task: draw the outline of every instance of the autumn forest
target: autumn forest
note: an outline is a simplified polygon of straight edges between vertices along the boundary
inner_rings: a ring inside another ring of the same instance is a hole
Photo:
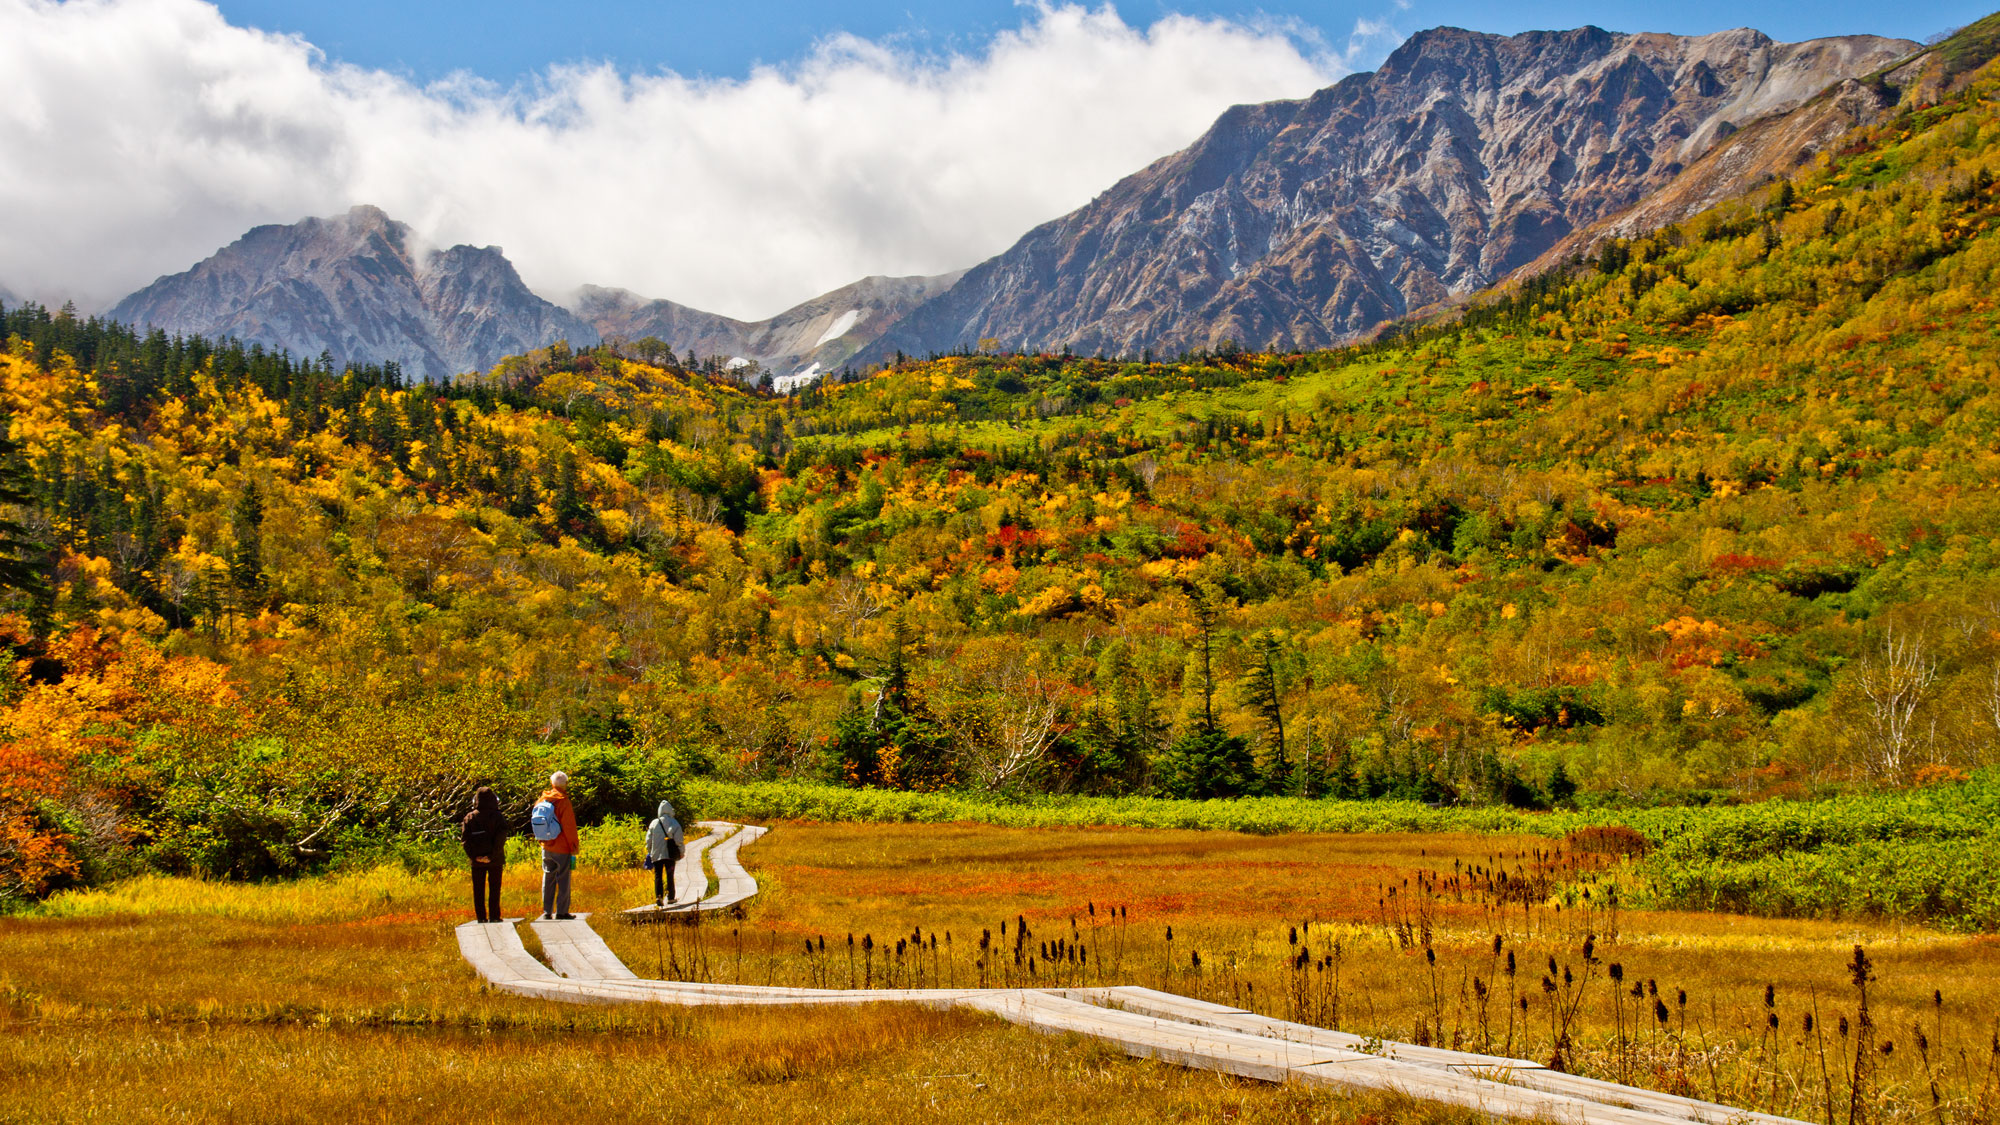
[[[1332,353],[1127,356],[952,354],[839,374],[787,397],[742,385],[720,364],[646,340],[533,352],[445,386],[202,338],[172,338],[31,305],[1,309],[10,665],[0,746],[0,897],[20,897],[142,869],[259,876],[314,870],[349,851],[442,832],[476,782],[499,781],[517,810],[538,770],[568,762],[591,815],[645,811],[658,786],[691,776],[992,795],[1396,797],[1449,806],[1618,807],[1726,803],[1956,782],[2000,757],[2000,157],[2000,77],[1988,72],[1957,96],[1898,115],[1794,176],[1647,237],[1616,241],[1535,279]]]

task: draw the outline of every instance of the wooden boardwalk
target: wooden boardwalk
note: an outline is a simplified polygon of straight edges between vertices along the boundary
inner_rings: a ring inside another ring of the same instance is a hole
[[[742,867],[736,856],[738,848],[762,836],[767,830],[761,827],[736,825],[724,822],[704,821],[696,824],[709,830],[709,835],[687,842],[683,856],[675,868],[675,898],[668,904],[649,903],[624,911],[630,915],[726,910],[756,895],[757,883]],[[712,895],[707,892],[708,876],[703,864],[705,854],[714,868],[718,886]]]
[[[1502,1117],[1539,1117],[1579,1125],[1666,1125],[1693,1122],[1709,1125],[1804,1125],[1789,1119],[1558,1072],[1531,1061],[1362,1038],[1146,988],[998,989],[818,989],[658,981],[636,977],[581,916],[571,921],[530,921],[548,963],[529,955],[515,926],[466,923],[456,929],[460,951],[491,988],[516,995],[574,1003],[783,1006],[893,1002],[976,1009],[1042,1032],[1083,1034],[1107,1040],[1128,1054],[1268,1081],[1397,1091]],[[767,830],[719,822],[700,822],[711,834],[691,842],[676,872],[676,900],[664,908],[651,903],[626,914],[721,910],[736,906],[756,894],[756,881],[741,865],[737,852]],[[716,893],[708,894],[704,854],[716,877]]]

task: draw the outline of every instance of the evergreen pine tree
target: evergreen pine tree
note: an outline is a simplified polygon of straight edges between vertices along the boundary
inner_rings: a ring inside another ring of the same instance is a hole
[[[1284,787],[1288,760],[1284,719],[1284,694],[1287,686],[1281,666],[1285,653],[1281,636],[1267,629],[1251,639],[1253,662],[1243,684],[1245,699],[1264,721],[1271,751],[1266,763],[1267,789],[1275,793]]]
[[[229,578],[246,606],[257,601],[264,591],[264,580],[261,553],[261,527],[263,512],[261,493],[255,481],[248,481],[231,517],[235,541],[228,562]]]
[[[47,619],[51,589],[47,577],[50,549],[24,522],[25,516],[37,507],[23,452],[7,435],[6,419],[0,419],[0,591],[5,591],[10,598],[24,596],[30,604],[30,616],[39,631]]]

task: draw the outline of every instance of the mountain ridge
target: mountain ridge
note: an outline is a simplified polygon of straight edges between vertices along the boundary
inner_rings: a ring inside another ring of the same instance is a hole
[[[1932,44],[1869,75],[1839,80],[1794,109],[1757,120],[1723,139],[1673,179],[1626,210],[1573,233],[1513,275],[1516,281],[1554,267],[1567,258],[1595,253],[1609,240],[1634,238],[1688,218],[1766,184],[1800,172],[1857,128],[1880,123],[1905,103],[1928,104],[1944,100],[1972,80],[1974,68],[1991,58],[2000,41],[2000,13],[1970,24],[1948,40]]]
[[[532,293],[499,248],[459,245],[437,250],[423,245],[410,227],[363,203],[338,216],[259,226],[182,273],[165,276],[120,301],[106,314],[119,321],[188,335],[227,336],[304,355],[326,352],[343,364],[398,363],[426,380],[444,380],[466,371],[485,370],[501,358],[561,340],[594,344],[597,332],[574,314]]]
[[[781,378],[803,378],[836,368],[911,309],[948,288],[963,272],[907,277],[870,276],[815,297],[762,321],[744,321],[615,288],[586,285],[565,307],[531,292],[499,247],[428,248],[410,227],[364,203],[340,215],[258,226],[182,273],[165,276],[118,302],[107,314],[114,320],[183,335],[231,337],[304,356],[328,353],[340,364],[398,363],[423,379],[441,381],[556,342],[590,345],[605,339],[659,338],[674,350],[730,360],[730,369],[754,364]]]
[[[1373,73],[1352,75],[1301,100],[1232,107],[1195,143],[1127,177],[1077,211],[1036,227],[1007,251],[974,267],[949,291],[913,311],[858,358],[951,351],[990,339],[1007,349],[1131,354],[1235,345],[1300,349],[1330,346],[1409,310],[1493,283],[1541,254],[1572,231],[1637,202],[1743,123],[1802,103],[1836,81],[1886,64],[1918,48],[1914,42],[1859,35],[1783,45],[1749,28],[1687,37],[1586,28],[1510,37],[1441,27],[1412,36]]]
[[[649,338],[793,385],[836,367],[970,348],[1131,355],[1239,346],[1297,351],[1332,346],[1413,311],[1442,305],[1535,268],[1614,219],[1627,235],[1738,192],[1776,157],[1740,160],[1755,141],[1796,154],[1870,116],[1868,74],[1904,61],[1917,44],[1867,35],[1782,43],[1749,28],[1689,37],[1585,28],[1504,36],[1442,26],[1410,37],[1374,73],[1351,75],[1302,99],[1232,106],[1194,143],[1120,180],[1083,207],[1031,230],[1006,251],[967,270],[933,276],[864,278],[760,321],[744,321],[616,289],[585,285],[563,306],[532,293],[497,247],[426,248],[408,227],[366,204],[334,217],[257,227],[197,265],[128,296],[110,311],[116,319],[188,334],[227,335],[309,356],[325,350],[343,363],[399,362],[426,379],[445,379],[563,339],[578,344]]]
[[[585,285],[569,306],[608,339],[654,336],[681,350],[693,349],[698,355],[738,357],[771,369],[777,377],[795,379],[839,367],[909,311],[953,285],[965,271],[895,277],[875,274],[809,299],[762,321],[743,321],[662,299],[647,299],[622,289]]]

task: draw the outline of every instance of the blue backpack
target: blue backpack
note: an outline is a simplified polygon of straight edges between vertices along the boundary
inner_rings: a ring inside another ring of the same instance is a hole
[[[535,804],[531,812],[531,829],[535,838],[544,843],[554,841],[562,835],[561,821],[552,802],[544,800]]]

